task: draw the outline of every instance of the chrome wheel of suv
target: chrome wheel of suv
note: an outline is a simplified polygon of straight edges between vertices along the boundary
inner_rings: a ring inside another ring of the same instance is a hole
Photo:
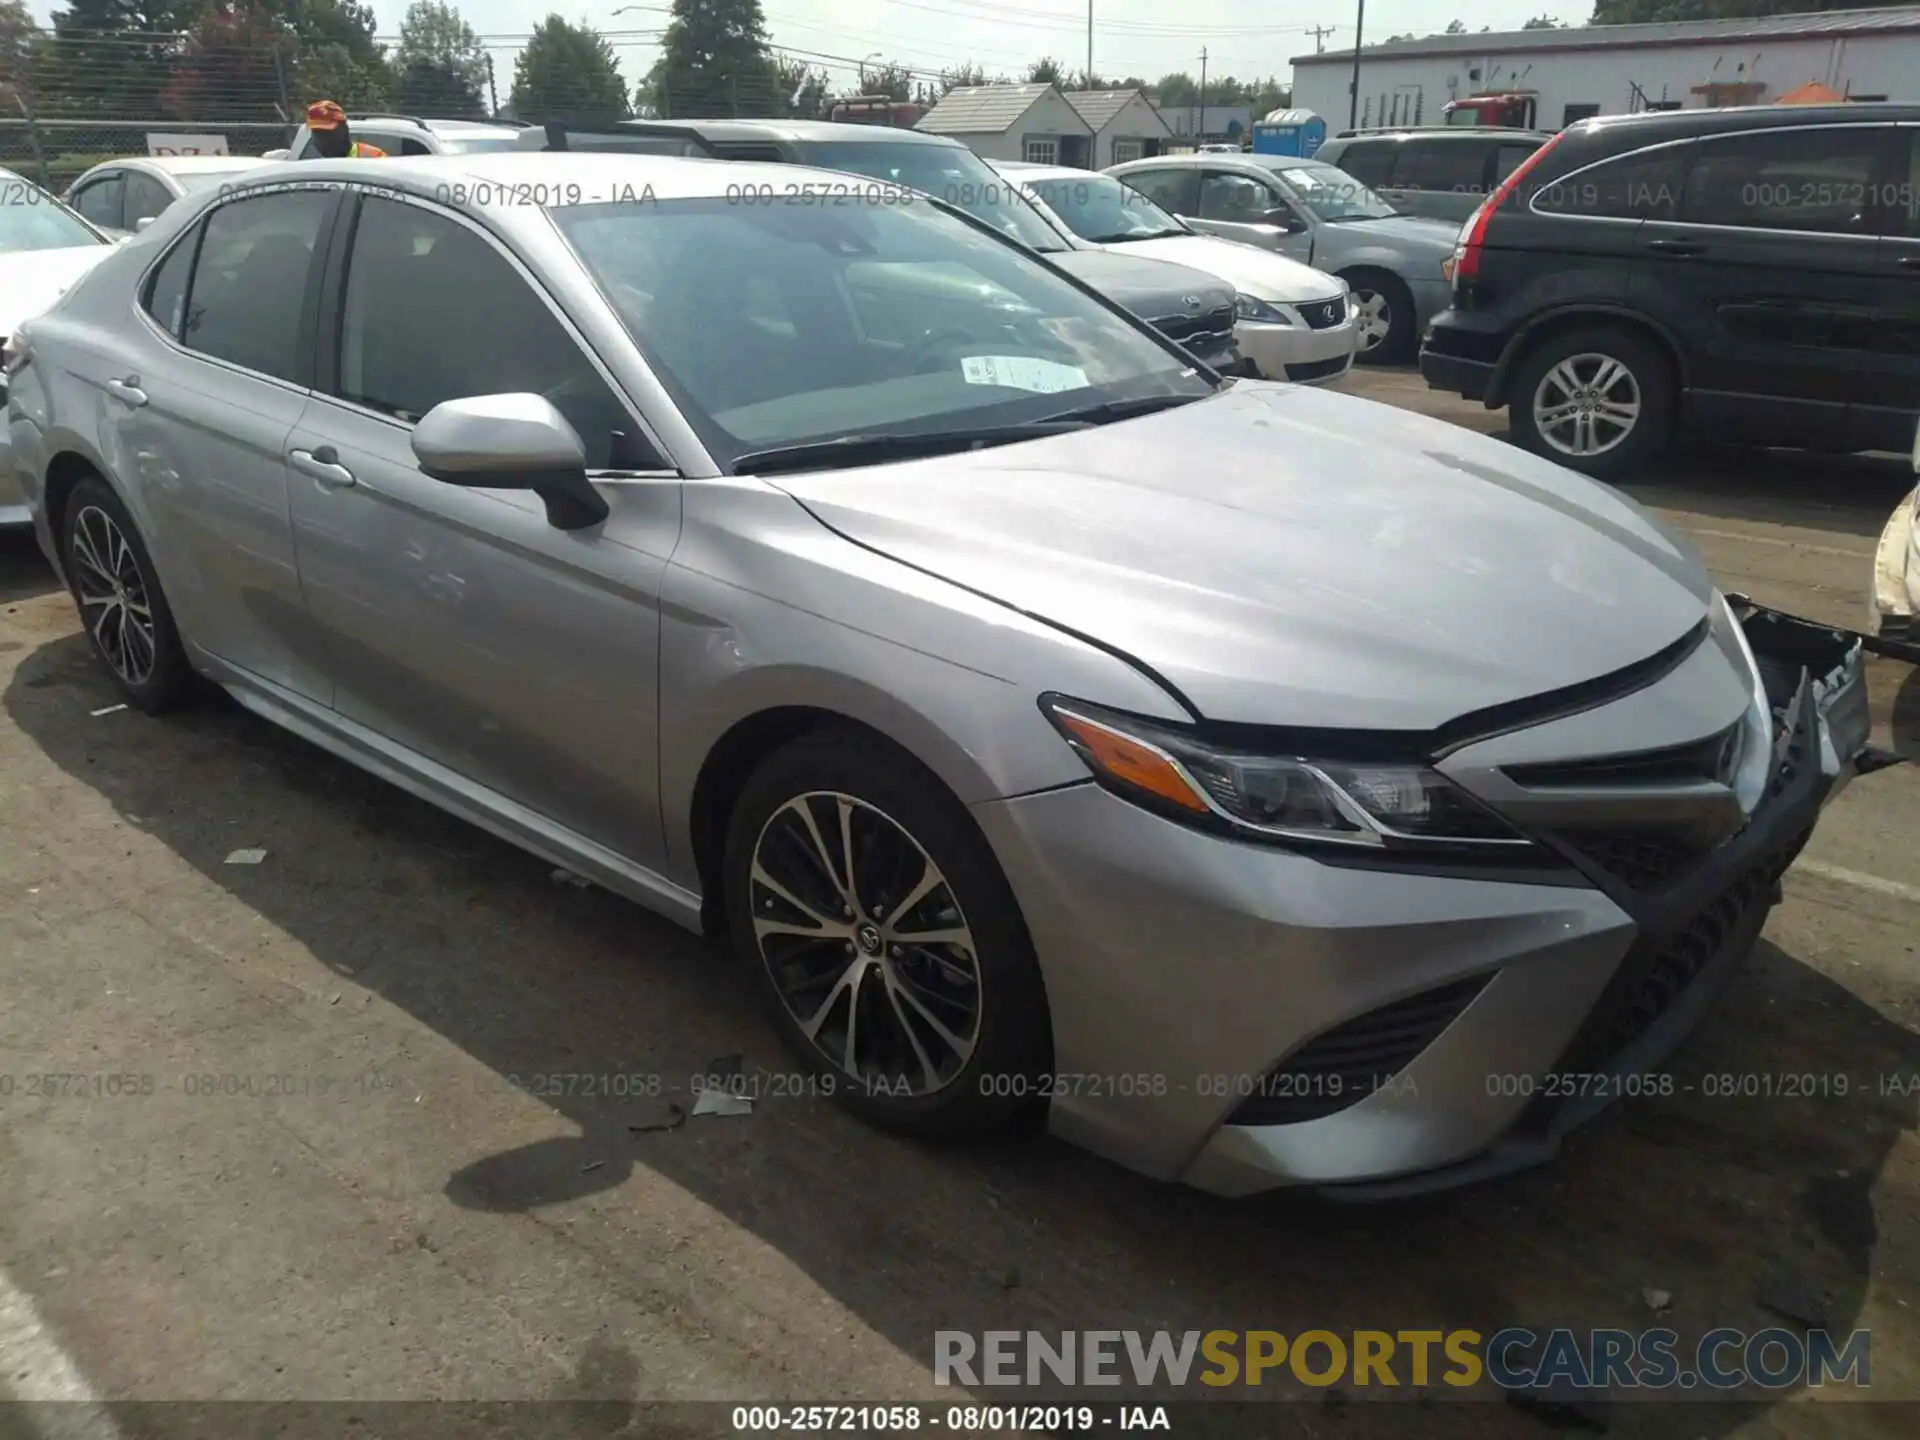
[[[1600,353],[1582,353],[1565,357],[1546,371],[1535,388],[1532,399],[1534,426],[1545,443],[1561,454],[1582,459],[1603,455],[1625,443],[1640,420],[1642,401],[1640,385],[1630,368],[1618,358]]]

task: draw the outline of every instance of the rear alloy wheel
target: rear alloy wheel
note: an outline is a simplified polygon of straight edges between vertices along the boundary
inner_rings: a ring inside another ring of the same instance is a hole
[[[1394,276],[1382,273],[1366,273],[1350,280],[1351,298],[1360,342],[1356,358],[1363,363],[1387,364],[1400,362],[1411,353],[1414,327],[1414,309],[1411,295],[1404,284]]]
[[[1674,413],[1673,384],[1668,362],[1650,343],[1625,329],[1596,329],[1573,332],[1548,340],[1519,366],[1512,393],[1512,420],[1515,436],[1535,452],[1598,478],[1611,479],[1644,462],[1664,443]]]
[[[90,478],[77,485],[66,507],[63,551],[69,583],[92,646],[130,702],[144,711],[157,712],[178,701],[191,684],[191,671],[170,612],[143,541],[119,497],[100,479]]]
[[[1008,1080],[1037,1074],[1047,1035],[1046,1010],[1036,964],[1004,880],[965,811],[913,763],[878,740],[849,732],[826,732],[796,741],[763,764],[739,802],[729,831],[726,908],[734,944],[758,974],[770,1012],[789,1046],[848,1107],[889,1128],[930,1135],[998,1128],[1037,1087]]]

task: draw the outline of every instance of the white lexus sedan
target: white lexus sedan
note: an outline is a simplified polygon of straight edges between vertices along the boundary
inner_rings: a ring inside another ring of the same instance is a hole
[[[39,185],[11,171],[0,168],[0,346],[26,320],[47,310],[77,278],[112,251],[112,242]],[[0,426],[0,530],[26,526],[32,523],[14,469],[6,430]],[[13,364],[9,346],[6,376],[0,379],[0,409],[4,409]]]
[[[995,161],[993,166],[1074,235],[1101,247],[1173,262],[1216,275],[1236,287],[1236,337],[1242,354],[1267,378],[1319,384],[1346,374],[1362,344],[1347,281],[1257,247],[1198,233],[1143,194],[1109,175],[1070,168]]]

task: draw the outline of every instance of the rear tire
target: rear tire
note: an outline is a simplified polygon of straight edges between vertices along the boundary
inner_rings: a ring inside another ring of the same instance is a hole
[[[1678,406],[1678,388],[1671,362],[1655,342],[1630,329],[1615,325],[1599,325],[1566,331],[1546,339],[1522,357],[1508,391],[1513,436],[1529,450],[1593,477],[1611,481],[1627,476],[1645,480],[1644,467],[1668,443]]]
[[[1362,270],[1347,276],[1352,291],[1351,302],[1356,307],[1361,327],[1360,348],[1356,356],[1356,362],[1366,364],[1400,364],[1413,358],[1416,340],[1416,320],[1414,302],[1409,288],[1396,276],[1387,272]]]
[[[926,1137],[1005,1129],[1039,1094],[1050,1054],[1050,1025],[1040,972],[1011,890],[969,814],[929,772],[880,737],[837,727],[803,736],[768,757],[750,779],[730,820],[724,866],[725,906],[732,946],[755,976],[772,1021],[791,1052],[844,1107],[884,1129]]]
[[[95,652],[131,705],[147,713],[157,713],[181,702],[193,689],[193,675],[179,633],[143,538],[120,497],[102,479],[94,476],[79,481],[67,501],[60,549],[69,586]]]

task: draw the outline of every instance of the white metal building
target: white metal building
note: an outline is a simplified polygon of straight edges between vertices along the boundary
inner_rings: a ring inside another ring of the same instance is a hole
[[[1589,115],[1769,102],[1810,82],[1820,82],[1856,100],[1920,101],[1920,4],[1874,9],[1779,15],[1746,19],[1597,26],[1500,33],[1437,35],[1364,47],[1360,53],[1357,113],[1351,122],[1360,126],[1439,125],[1446,101],[1489,92],[1532,93],[1538,127],[1552,130]],[[1350,50],[1294,57],[1292,103],[1326,116],[1331,132],[1348,127],[1354,52]]]

